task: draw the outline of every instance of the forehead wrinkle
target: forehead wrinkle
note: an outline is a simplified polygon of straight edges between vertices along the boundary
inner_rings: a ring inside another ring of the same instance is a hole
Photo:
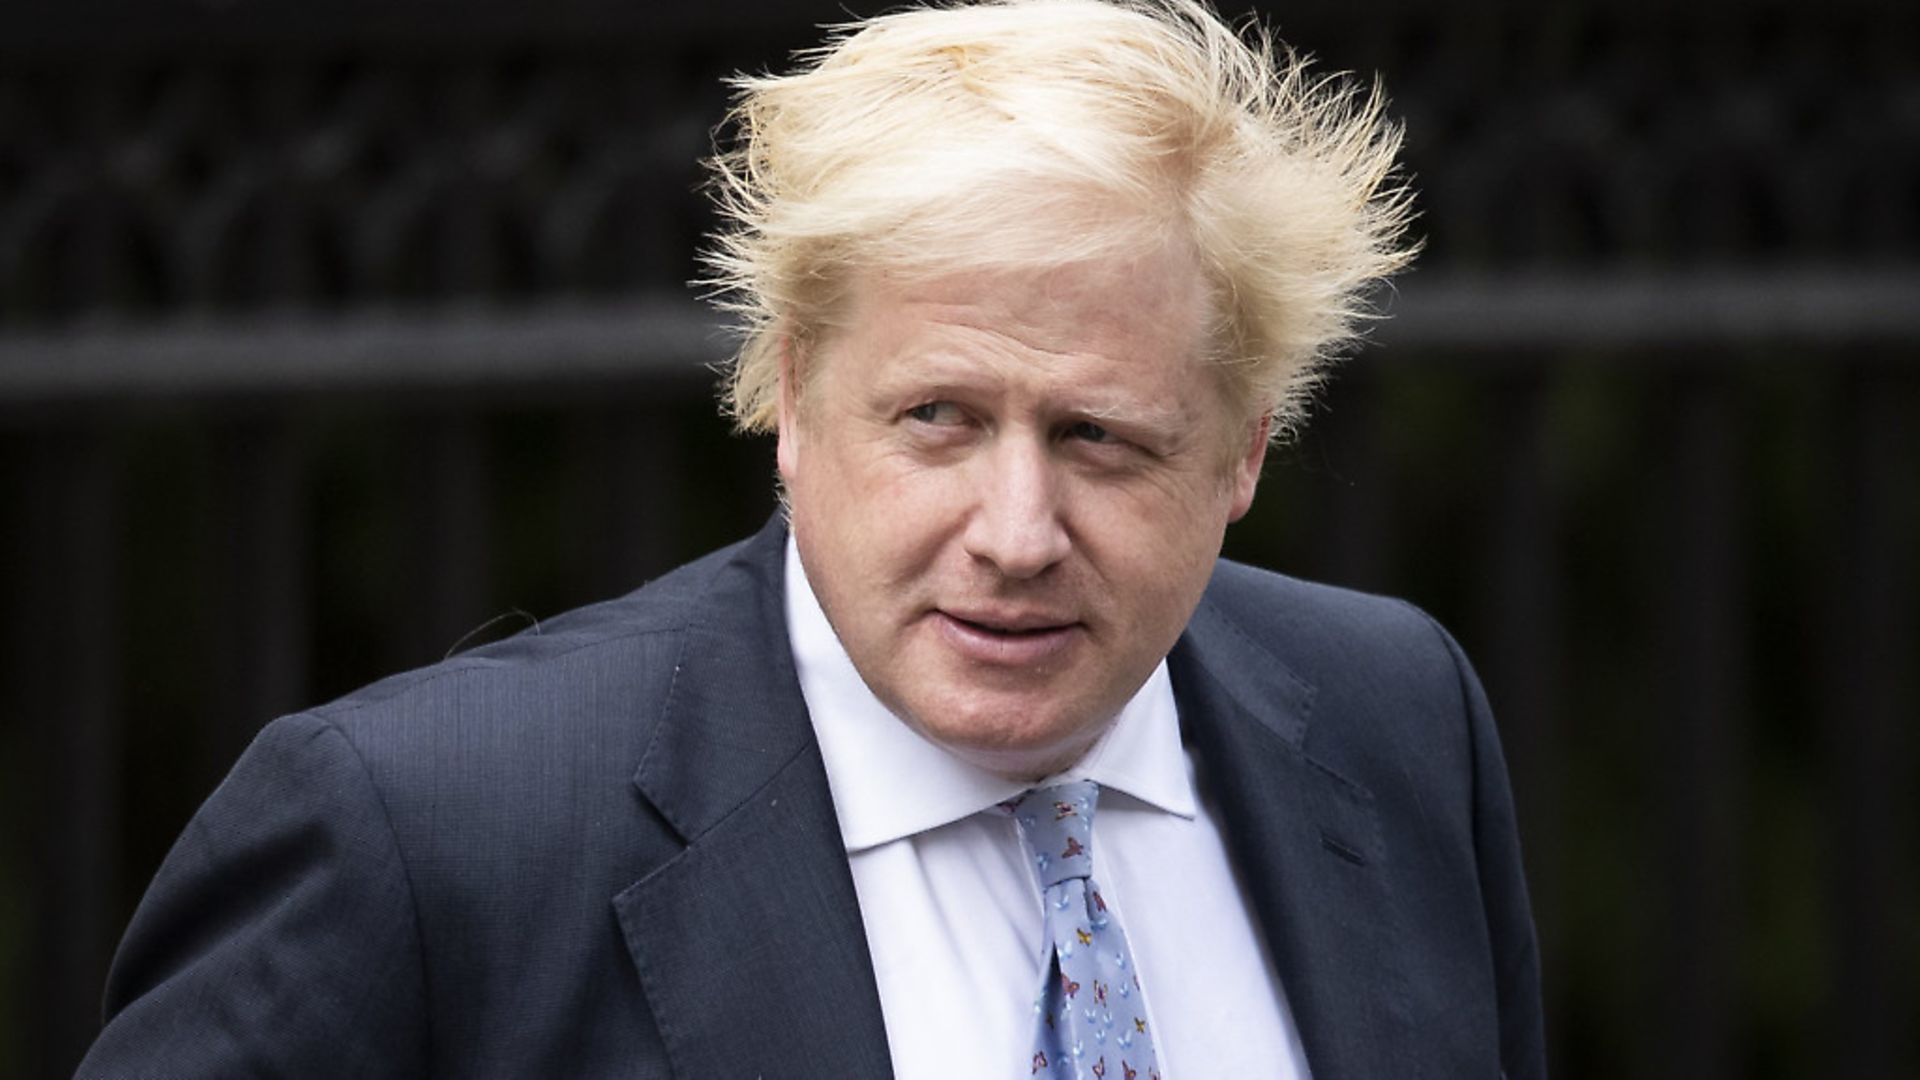
[[[942,332],[985,338],[993,343],[993,359],[1020,359],[1023,353],[1075,362],[1120,362],[1128,364],[1181,364],[1202,359],[1205,336],[1197,325],[1191,342],[1168,353],[1140,341],[1119,318],[1091,318],[1050,321],[1048,317],[1061,308],[1072,308],[1072,303],[1054,298],[1025,302],[1016,307],[996,297],[985,297],[985,302],[941,300],[901,294],[882,318],[907,323],[913,328],[897,342],[903,347],[928,338],[938,339]],[[1072,322],[1073,341],[1058,341],[1067,322]],[[943,343],[927,348],[928,354],[957,351]],[[1029,311],[1044,303],[1046,314],[1036,317],[1024,315],[1021,309]],[[997,355],[1003,351],[1012,351],[1012,358]]]
[[[926,348],[902,347],[881,369],[877,381],[883,385],[907,383],[933,390],[941,388],[1038,397],[1048,403],[1048,411],[1107,421],[1177,429],[1187,421],[1189,411],[1177,401],[1163,401],[1157,394],[1150,400],[1135,401],[1109,383],[1088,383],[1074,367],[1080,364],[1100,366],[1109,360],[1096,352],[1039,350],[1023,345],[1016,350],[997,348],[990,352],[936,345]],[[1060,365],[1030,362],[1033,351],[1061,361]],[[1167,362],[1144,356],[1139,363],[1156,365]],[[995,337],[1012,338],[992,330],[981,330]]]
[[[1093,347],[1060,347],[1037,340],[1041,328],[1031,322],[1025,322],[1009,311],[998,310],[1005,305],[988,305],[966,302],[941,301],[904,297],[892,312],[917,324],[916,338],[943,331],[982,336],[996,341],[996,350],[1036,353],[1062,359],[1082,358],[1098,350]],[[949,351],[944,346],[929,350],[930,355]],[[1034,332],[1022,335],[1022,329]]]
[[[1126,356],[1133,339],[1122,324],[1148,313],[1157,325],[1184,328],[1195,357],[1204,350],[1212,314],[1211,290],[1187,253],[1169,250],[1119,263],[1076,263],[1053,267],[1010,267],[964,271],[949,275],[873,274],[858,292],[863,303],[885,303],[897,310],[917,308],[930,313],[931,319],[1007,338],[1035,352],[1066,357],[1081,352]],[[1078,329],[1072,341],[1046,340],[1071,322]]]

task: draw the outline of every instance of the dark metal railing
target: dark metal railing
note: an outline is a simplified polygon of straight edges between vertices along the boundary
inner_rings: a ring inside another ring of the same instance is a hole
[[[1374,348],[1337,383],[1309,436],[1275,460],[1254,514],[1229,537],[1232,554],[1301,573],[1411,596],[1456,628],[1478,660],[1503,722],[1529,845],[1562,1075],[1753,1075],[1755,1046],[1854,1063],[1847,1075],[1895,1076],[1912,1067],[1913,976],[1886,953],[1912,926],[1911,839],[1917,595],[1916,341],[1898,281],[1859,278],[1833,323],[1786,285],[1707,293],[1629,281],[1564,289],[1412,282]],[[168,840],[262,721],[639,581],[754,526],[772,507],[767,447],[726,437],[701,367],[723,344],[683,307],[644,304],[599,310],[157,328],[38,338],[10,334],[0,437],[9,611],[4,668],[16,809],[30,825],[9,878],[31,948],[15,976],[30,1017],[13,1028],[29,1063],[68,1062],[88,1038],[107,951]],[[1816,991],[1753,985],[1754,973],[1798,958],[1829,973]],[[1690,313],[1767,309],[1716,344]],[[1597,314],[1652,311],[1631,329]]]

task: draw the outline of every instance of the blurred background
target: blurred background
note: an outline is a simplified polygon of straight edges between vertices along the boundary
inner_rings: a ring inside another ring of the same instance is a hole
[[[16,0],[0,9],[0,844],[0,1076],[65,1075],[92,1036],[111,948],[171,840],[264,720],[638,583],[759,525],[770,511],[771,445],[727,435],[706,371],[727,341],[686,285],[707,215],[696,186],[729,71],[778,66],[823,23],[877,4],[752,0],[672,5],[631,0]],[[1480,666],[1508,742],[1543,947],[1554,1070],[1559,1077],[1920,1076],[1916,679],[1920,638],[1920,5],[1890,0],[1303,2],[1268,9],[1283,36],[1333,69],[1380,75],[1405,122],[1428,250],[1298,442],[1271,459],[1256,511],[1229,536],[1231,555],[1298,574],[1411,597],[1454,628]]]

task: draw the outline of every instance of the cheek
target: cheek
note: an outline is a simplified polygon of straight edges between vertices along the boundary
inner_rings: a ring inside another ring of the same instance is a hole
[[[1157,562],[1168,569],[1187,566],[1199,561],[1210,564],[1216,555],[1227,522],[1231,492],[1211,478],[1159,472],[1122,484],[1091,482],[1076,485],[1075,502],[1084,532],[1092,537],[1117,538],[1123,546],[1133,549],[1133,558]]]
[[[827,457],[826,467],[810,475],[807,492],[809,505],[808,524],[822,535],[832,536],[834,545],[860,577],[897,580],[931,558],[957,531],[957,523],[964,518],[965,485],[957,470],[924,467],[883,447],[870,444],[837,446]]]
[[[1145,626],[1171,622],[1183,625],[1210,577],[1224,534],[1229,498],[1217,483],[1189,484],[1163,478],[1154,484],[1123,490],[1097,488],[1081,491],[1078,540],[1110,597],[1133,612],[1128,620]]]

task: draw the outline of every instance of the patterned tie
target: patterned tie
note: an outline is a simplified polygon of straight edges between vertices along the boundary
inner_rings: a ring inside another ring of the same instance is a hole
[[[1036,1031],[1030,1073],[1076,1080],[1158,1080],[1159,1074],[1139,981],[1124,932],[1110,916],[1097,885],[1090,880],[1092,829],[1099,788],[1088,780],[1030,791],[1011,805],[1013,813],[1032,852],[1043,894],[1044,932],[1050,958],[1036,1006]]]

